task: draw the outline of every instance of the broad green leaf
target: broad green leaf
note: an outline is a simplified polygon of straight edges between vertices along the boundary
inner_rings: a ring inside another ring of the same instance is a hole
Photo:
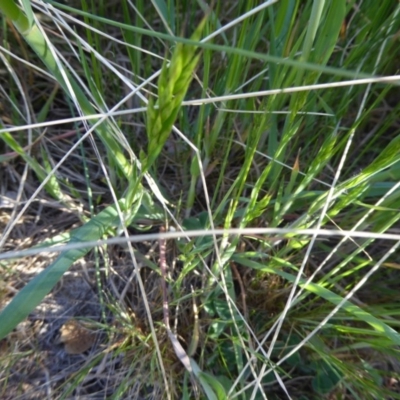
[[[199,372],[198,378],[203,387],[206,383],[207,384],[213,389],[213,393],[210,398],[209,394],[211,394],[212,393],[207,393],[209,399],[214,398],[218,400],[223,400],[227,399],[227,394],[224,388],[220,382],[215,378],[211,375],[203,372]]]
[[[313,61],[320,64],[325,64],[330,58],[338,39],[339,33],[346,14],[346,0],[336,0],[329,4],[329,9],[320,29],[317,36],[315,45],[311,59]]]
[[[190,358],[190,363],[194,374],[199,381],[206,395],[208,400],[223,400],[227,399],[227,394],[223,386],[214,377],[209,374],[203,372],[193,358]]]

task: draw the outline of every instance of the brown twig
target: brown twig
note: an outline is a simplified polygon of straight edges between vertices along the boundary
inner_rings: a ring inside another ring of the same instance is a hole
[[[169,314],[168,296],[167,289],[167,274],[166,251],[166,240],[162,236],[162,234],[167,231],[163,225],[160,229],[159,247],[160,249],[160,267],[162,279],[163,305],[163,311],[164,323],[170,340],[173,346],[176,355],[187,370],[192,374],[193,370],[189,356],[185,349],[181,345],[177,337],[172,331],[170,327]]]
[[[240,275],[234,262],[230,263],[235,279],[236,278],[240,287],[240,295],[242,303],[243,313],[247,321],[249,320],[248,317],[248,311],[246,303],[246,294],[243,282]]]
[[[166,241],[161,235],[159,239],[160,263],[160,268],[162,279],[163,306],[164,323],[168,331],[170,331],[169,314],[168,298],[167,289],[167,282],[166,284],[167,276],[166,250]],[[163,225],[160,229],[160,234],[164,233],[166,230]]]

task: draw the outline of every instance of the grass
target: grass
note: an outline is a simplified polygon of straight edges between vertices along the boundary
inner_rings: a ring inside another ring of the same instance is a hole
[[[1,2],[3,33],[1,40],[1,213],[0,360],[0,392],[2,398],[61,398],[356,399],[400,399],[398,257],[400,155],[398,75],[399,5],[390,1],[264,1],[215,2],[210,9],[205,3],[162,1],[83,2],[22,1],[19,7],[12,0]]]

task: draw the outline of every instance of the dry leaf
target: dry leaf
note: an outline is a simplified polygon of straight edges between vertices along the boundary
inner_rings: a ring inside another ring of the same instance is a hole
[[[80,354],[84,352],[90,348],[94,343],[96,337],[96,333],[86,328],[78,321],[74,319],[69,319],[60,329],[60,335],[56,343],[63,343],[65,350],[67,354]]]

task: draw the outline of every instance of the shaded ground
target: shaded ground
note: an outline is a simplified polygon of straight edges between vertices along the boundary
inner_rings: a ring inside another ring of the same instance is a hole
[[[101,300],[98,295],[96,276],[102,283],[106,282],[102,296],[107,296],[107,287],[116,294],[120,294],[128,282],[128,274],[132,272],[132,266],[123,258],[124,251],[120,252],[120,258],[116,257],[109,265],[108,279],[104,279],[105,266],[100,266],[97,276],[95,266],[93,254],[74,264],[52,291],[27,319],[17,327],[11,335],[1,341],[0,354],[0,397],[6,400],[56,398],[62,393],[75,399],[81,398],[102,399],[112,394],[127,376],[126,365],[122,362],[124,355],[122,351],[114,352],[116,345],[124,336],[124,329],[120,327],[109,333],[119,324],[114,321],[109,311],[101,305]],[[63,232],[78,221],[72,214],[53,207],[47,207],[37,202],[32,204],[22,221],[11,233],[6,243],[5,250],[14,250],[33,246],[47,238]],[[22,258],[14,262],[3,263],[7,272],[2,275],[0,298],[0,308],[4,307],[19,290],[35,276],[54,261],[57,255],[48,253],[41,255]],[[0,232],[4,230],[10,219],[12,209],[4,196],[0,213]],[[127,396],[137,397],[138,393],[132,393]],[[135,391],[135,385],[130,391]]]

